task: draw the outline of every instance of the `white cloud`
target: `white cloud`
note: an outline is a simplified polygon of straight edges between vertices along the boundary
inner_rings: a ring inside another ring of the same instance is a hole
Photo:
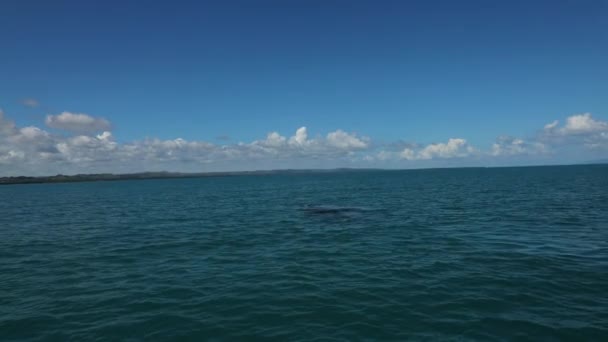
[[[585,146],[591,149],[608,149],[608,132],[601,132],[598,134],[596,134],[589,137],[585,140]]]
[[[3,111],[0,109],[0,155],[4,155],[3,161],[12,160],[16,158],[23,159],[30,153],[47,152],[53,150],[53,137],[47,132],[36,127],[30,126],[21,128],[17,128],[13,122],[5,118]]]
[[[316,160],[338,161],[368,147],[368,139],[339,130],[329,133],[325,138],[320,137],[309,139],[306,127],[301,127],[295,131],[294,135],[288,138],[276,132],[269,133],[265,139],[246,143],[219,145],[202,141],[190,141],[180,138],[169,140],[151,139],[122,143],[118,143],[110,130],[102,129],[110,126],[107,121],[80,114],[65,113],[47,118],[49,126],[68,130],[75,133],[67,136],[56,135],[39,128],[30,126],[18,128],[0,112],[0,163],[5,171],[12,168],[16,172],[32,174],[32,169],[42,173],[62,172],[97,172],[101,170],[116,172],[127,169],[132,170],[168,169],[173,170],[188,167],[193,171],[200,170],[203,165],[221,165],[232,162],[238,164],[245,162],[252,166],[256,161],[265,162],[277,161],[273,165],[284,165],[279,161]],[[95,130],[99,131],[97,135],[89,134]]]
[[[65,111],[58,115],[47,115],[46,120],[46,125],[49,127],[77,133],[90,133],[108,130],[111,128],[110,122],[102,118],[96,118],[86,114],[73,113]]]
[[[554,120],[554,121],[550,123],[545,125],[544,128],[545,131],[552,131],[558,126],[559,122],[558,120]]]
[[[113,137],[111,132],[107,131],[105,131],[100,134],[96,136],[99,140],[106,141],[111,141]]]
[[[547,151],[545,144],[538,142],[527,142],[522,139],[509,136],[502,136],[497,138],[497,141],[492,145],[492,149],[490,152],[491,155],[496,156],[510,156],[526,154],[531,155],[536,154],[543,153]]]
[[[296,130],[294,135],[289,138],[281,135],[277,132],[272,132],[267,135],[266,139],[256,141],[247,145],[241,145],[242,148],[255,152],[254,155],[263,154],[267,154],[284,157],[303,156],[322,156],[343,154],[363,150],[369,147],[368,138],[362,137],[339,130],[334,131],[327,134],[326,138],[319,137],[309,140],[306,126]]]
[[[475,154],[476,150],[473,146],[469,145],[465,139],[457,138],[451,138],[445,143],[440,143],[430,144],[423,147],[419,147],[414,144],[410,144],[410,146],[406,146],[399,154],[399,158],[407,160],[427,160],[436,159],[461,158],[468,157]]]
[[[337,131],[329,133],[327,136],[327,142],[332,146],[342,149],[363,149],[368,147],[368,143],[365,138],[361,139],[356,136],[357,135],[347,133],[341,130],[337,130]]]
[[[431,159],[435,157],[444,158],[463,157],[469,155],[472,151],[471,147],[467,143],[465,139],[455,138],[450,138],[447,143],[441,143],[433,144],[429,145],[424,148],[417,154],[420,159]]]
[[[594,120],[590,113],[585,113],[583,114],[578,114],[568,117],[564,126],[560,128],[558,127],[559,123],[557,120],[544,126],[544,133],[552,135],[561,135],[565,136],[570,135],[581,135],[599,132],[608,131],[608,123],[606,122]]]
[[[594,120],[589,112],[584,114],[574,115],[567,118],[566,124],[564,128],[562,128],[562,132],[566,134],[575,134],[588,133],[608,130],[608,123]]]
[[[588,113],[570,116],[561,127],[557,121],[548,124],[536,139],[524,139],[507,136],[500,137],[485,151],[478,150],[461,138],[451,138],[444,142],[422,145],[412,142],[372,143],[369,138],[337,129],[324,135],[311,136],[306,127],[300,127],[290,136],[284,136],[277,132],[271,132],[263,139],[233,144],[218,144],[202,141],[191,141],[179,138],[166,140],[150,139],[121,143],[115,140],[108,121],[83,114],[74,114],[67,112],[46,118],[50,127],[61,128],[68,131],[68,135],[58,134],[34,126],[18,127],[0,111],[0,176],[8,174],[103,172],[127,172],[149,170],[166,170],[189,171],[270,168],[362,166],[359,162],[376,167],[398,167],[450,165],[455,166],[464,165],[475,160],[484,162],[494,158],[500,158],[501,162],[520,155],[529,156],[558,151],[559,144],[574,143],[566,146],[585,146],[601,153],[601,148],[608,148],[608,123],[594,119]]]
[[[287,140],[284,136],[282,136],[277,132],[272,132],[267,135],[267,139],[259,143],[262,144],[260,145],[271,147],[279,147],[285,145],[285,144]]]
[[[584,113],[582,114],[576,114],[571,116],[566,119],[565,125],[559,128],[559,122],[555,121],[549,124],[545,125],[542,134],[539,138],[542,142],[559,146],[572,145],[582,145],[592,149],[601,148],[608,148],[608,142],[605,138],[608,134],[608,122],[594,119],[590,113]]]
[[[307,132],[307,128],[305,127],[299,127],[301,128],[297,129],[295,135],[290,138],[290,144],[301,145],[306,145],[308,136]]]
[[[460,158],[469,156],[475,152],[475,149],[467,143],[466,139],[456,138],[451,138],[445,143],[438,143],[430,144],[420,149],[416,150],[410,147],[406,147],[401,151],[400,156],[402,159],[411,160],[428,160],[438,158]]]
[[[404,148],[400,155],[401,157],[402,158],[408,160],[415,160],[416,158],[416,154],[413,149],[409,148]]]
[[[38,139],[42,137],[47,137],[49,136],[48,132],[42,130],[36,127],[32,126],[28,126],[28,127],[21,128],[19,131],[21,137],[27,140],[33,140]]]

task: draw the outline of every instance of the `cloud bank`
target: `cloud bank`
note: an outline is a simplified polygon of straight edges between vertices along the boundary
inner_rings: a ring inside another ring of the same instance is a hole
[[[225,144],[218,144],[202,141],[189,141],[179,138],[170,140],[148,139],[123,143],[118,143],[111,131],[110,121],[85,114],[75,114],[68,112],[47,116],[45,122],[48,127],[68,132],[68,136],[57,134],[32,126],[19,128],[0,111],[0,174],[37,174],[87,172],[125,172],[162,169],[192,171],[231,169],[248,169],[248,165],[267,165],[277,167],[289,167],[290,162],[300,160],[339,160],[351,157],[369,148],[369,138],[339,130],[333,131],[324,136],[310,138],[306,127],[299,127],[290,138],[276,132],[269,132],[265,139],[256,140],[249,143]]]
[[[368,137],[338,129],[322,135],[311,135],[306,127],[300,127],[289,137],[272,130],[264,138],[248,142],[218,144],[204,141],[190,141],[179,138],[169,140],[149,139],[120,143],[115,140],[109,120],[82,113],[64,112],[46,117],[45,123],[52,130],[48,130],[33,126],[19,127],[0,110],[0,176],[15,175],[34,175],[64,173],[125,172],[159,170],[194,171],[246,170],[263,168],[370,167],[415,167],[441,165],[432,163],[444,161],[450,165],[491,164],[493,160],[531,156],[556,155],[563,146],[599,151],[608,151],[608,123],[594,118],[588,113],[571,115],[562,126],[558,121],[547,123],[535,136],[524,138],[505,135],[498,137],[494,143],[486,148],[473,147],[465,138],[450,138],[442,142],[434,142],[425,144],[397,142],[385,144],[375,143]]]

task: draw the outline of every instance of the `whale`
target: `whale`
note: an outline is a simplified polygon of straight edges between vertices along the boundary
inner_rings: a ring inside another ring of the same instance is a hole
[[[309,205],[298,209],[308,214],[331,215],[335,215],[357,213],[361,213],[375,211],[378,209],[374,209],[362,207],[346,206],[324,205]]]

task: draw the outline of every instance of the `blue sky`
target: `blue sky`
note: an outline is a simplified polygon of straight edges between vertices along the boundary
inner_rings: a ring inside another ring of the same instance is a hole
[[[0,103],[6,128],[4,148],[0,148],[0,174],[25,173],[140,170],[144,168],[196,170],[268,167],[412,167],[466,165],[499,165],[572,162],[608,156],[605,124],[608,113],[608,0],[588,1],[232,1],[203,2],[69,1],[3,1],[0,5]],[[304,125],[308,140],[317,140],[315,153],[305,154],[301,143],[296,152],[267,151],[261,156],[242,155],[212,159],[207,150],[184,153],[180,145],[163,152],[175,156],[159,164],[140,154],[125,159],[125,155],[104,155],[105,162],[74,158],[56,146],[81,136],[95,138],[104,131],[109,131],[116,150],[154,140],[169,142],[179,138],[188,143],[205,143],[224,150],[263,141],[274,131],[285,137],[284,145]],[[328,143],[327,134],[339,130],[366,143],[334,153],[318,154],[320,145],[345,145]],[[449,139],[464,139],[470,152],[416,157],[426,146],[449,143]],[[51,136],[47,147],[32,150],[33,143],[16,144],[18,131],[32,126]],[[506,136],[536,147],[504,156],[493,152],[493,145]],[[94,129],[75,129],[74,124],[92,124],[77,114],[109,122]],[[581,126],[566,128],[567,118],[591,114]],[[558,119],[563,130],[550,136],[544,126]],[[413,150],[414,158],[404,158],[406,148]],[[41,150],[58,155],[40,157]]]

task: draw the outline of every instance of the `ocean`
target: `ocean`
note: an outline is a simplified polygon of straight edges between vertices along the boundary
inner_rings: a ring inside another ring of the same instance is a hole
[[[608,340],[608,165],[441,169],[390,171],[336,172],[54,184],[10,185],[0,187],[0,341],[143,341],[164,340],[197,341],[283,340],[287,341],[424,340],[468,340],[593,341]]]

